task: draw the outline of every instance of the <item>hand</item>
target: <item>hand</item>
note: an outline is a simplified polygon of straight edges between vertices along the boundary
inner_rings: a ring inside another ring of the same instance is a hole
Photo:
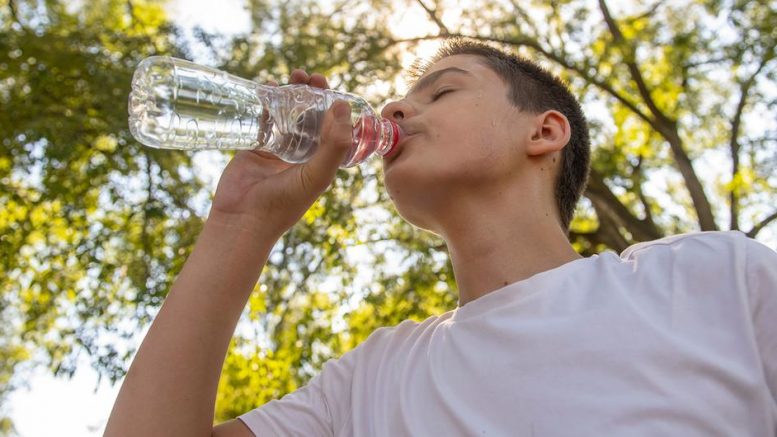
[[[255,151],[240,151],[231,160],[222,174],[216,192],[208,221],[216,221],[243,228],[276,240],[297,222],[312,204],[331,184],[352,143],[352,130],[349,104],[344,101],[336,101],[325,114],[321,131],[320,146],[309,162],[302,164],[289,164],[271,155]],[[309,75],[301,70],[294,70],[290,77],[290,84],[305,84],[321,88],[328,88],[327,80],[320,74]]]

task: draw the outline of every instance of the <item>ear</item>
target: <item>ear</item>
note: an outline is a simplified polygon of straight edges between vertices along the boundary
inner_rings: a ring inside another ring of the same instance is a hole
[[[571,135],[571,128],[568,119],[561,112],[554,110],[549,110],[535,116],[530,138],[528,143],[527,152],[530,156],[538,157],[544,155],[560,151],[566,146],[570,139]]]

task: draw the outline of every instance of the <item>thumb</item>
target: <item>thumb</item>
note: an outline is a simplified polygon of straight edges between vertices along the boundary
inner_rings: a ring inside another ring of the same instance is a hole
[[[352,144],[352,134],[351,111],[349,103],[343,100],[337,100],[331,106],[324,116],[319,147],[309,162],[303,165],[302,172],[306,179],[322,190],[326,189],[334,178],[339,167],[343,162]]]

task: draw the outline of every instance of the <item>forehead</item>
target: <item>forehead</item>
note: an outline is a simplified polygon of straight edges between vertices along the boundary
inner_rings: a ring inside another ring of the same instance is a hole
[[[465,54],[445,57],[429,65],[417,79],[412,83],[408,94],[412,93],[420,84],[424,83],[426,78],[441,77],[433,73],[445,71],[446,70],[462,70],[468,74],[455,74],[453,75],[463,77],[481,86],[504,86],[504,80],[489,67],[488,67],[484,58],[478,55],[471,55]]]

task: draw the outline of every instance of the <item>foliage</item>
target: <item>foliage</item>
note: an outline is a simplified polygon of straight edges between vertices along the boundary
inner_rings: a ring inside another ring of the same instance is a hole
[[[0,316],[3,328],[2,353],[12,357],[3,361],[2,387],[14,387],[10,376],[17,364],[28,359],[49,366],[55,374],[72,375],[79,356],[86,353],[95,368],[114,381],[122,376],[131,351],[122,343],[150,320],[189,250],[203,220],[193,208],[191,197],[203,188],[201,183],[190,176],[191,157],[142,149],[128,134],[126,103],[132,71],[139,60],[152,53],[183,54],[159,4],[142,1],[101,0],[90,3],[88,8],[74,9],[61,1],[4,3],[0,13],[0,126],[2,141],[0,149],[0,254]]]
[[[334,87],[365,94],[375,104],[400,93],[393,85],[403,51],[445,36],[465,36],[497,44],[539,60],[562,75],[589,108],[594,136],[594,171],[570,238],[580,253],[589,254],[678,232],[729,227],[758,238],[775,220],[775,157],[775,117],[775,50],[777,15],[767,2],[735,0],[641,3],[628,7],[574,0],[489,2],[477,8],[430,0],[391,2],[249,0],[252,30],[233,39],[197,31],[216,66],[247,78],[283,80],[296,66],[325,74]],[[193,155],[142,148],[127,132],[126,99],[133,69],[139,60],[154,53],[192,58],[191,51],[158,2],[99,0],[80,8],[58,0],[0,2],[0,229],[0,399],[15,387],[24,363],[44,364],[57,374],[72,375],[80,356],[87,355],[98,372],[114,381],[122,377],[134,348],[130,340],[151,320],[187,256],[202,225],[210,193],[205,183],[193,174]],[[455,280],[443,241],[400,220],[385,193],[378,164],[342,171],[334,185],[277,244],[252,295],[224,365],[217,403],[217,420],[227,419],[303,385],[329,359],[339,356],[365,339],[375,328],[439,314],[456,307]],[[412,8],[426,15],[435,32],[407,37],[391,33],[390,18]]]

